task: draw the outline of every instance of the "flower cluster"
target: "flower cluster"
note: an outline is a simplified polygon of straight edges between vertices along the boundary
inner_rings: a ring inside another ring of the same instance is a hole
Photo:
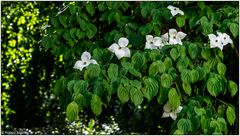
[[[217,32],[218,36],[217,36],[213,34],[209,34],[208,36],[210,40],[210,48],[216,48],[216,47],[222,50],[223,48],[223,46],[227,45],[229,43],[233,43],[230,37],[230,36],[225,33]]]
[[[180,106],[176,109],[175,110],[173,109],[172,108],[169,103],[168,101],[164,106],[163,108],[164,112],[162,116],[162,118],[165,118],[170,117],[174,120],[176,120],[177,116],[177,113],[180,113],[183,107],[181,106]]]
[[[159,49],[165,45],[174,45],[178,44],[182,45],[182,41],[181,40],[185,38],[186,34],[180,31],[181,32],[177,32],[177,30],[175,29],[169,29],[169,31],[170,32],[166,33],[160,37],[154,37],[151,35],[146,35],[146,38],[145,49],[156,49],[160,48]]]

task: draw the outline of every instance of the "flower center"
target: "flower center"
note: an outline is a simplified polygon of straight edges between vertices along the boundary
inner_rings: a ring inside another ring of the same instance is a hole
[[[119,50],[123,48],[121,47],[118,48]]]
[[[88,63],[86,62],[82,63],[85,65]]]
[[[178,9],[174,8],[175,11]]]
[[[218,41],[219,40],[215,40],[216,44]]]
[[[226,37],[224,37],[224,40],[226,40]]]
[[[173,39],[176,39],[176,36],[173,36]]]
[[[153,41],[151,41],[150,44],[153,44]]]

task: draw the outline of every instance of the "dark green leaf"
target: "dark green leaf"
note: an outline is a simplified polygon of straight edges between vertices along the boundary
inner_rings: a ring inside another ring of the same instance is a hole
[[[88,13],[92,16],[93,16],[95,12],[95,8],[92,2],[88,2],[87,6],[86,4],[86,9]]]
[[[110,65],[107,72],[108,72],[108,75],[111,80],[113,77],[118,77],[118,65],[114,64],[110,64]]]

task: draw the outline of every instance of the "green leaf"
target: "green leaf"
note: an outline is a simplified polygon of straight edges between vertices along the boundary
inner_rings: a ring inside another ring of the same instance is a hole
[[[112,94],[116,92],[117,92],[119,86],[121,82],[122,81],[118,78],[113,78],[111,81],[111,92]]]
[[[183,131],[185,135],[186,134],[191,131],[192,131],[192,124],[190,120],[188,119],[181,118],[178,122],[177,125],[178,129],[182,131],[182,133]]]
[[[58,27],[60,23],[59,24],[58,18],[54,17],[52,18],[51,19],[51,24],[55,25],[54,26],[54,27]]]
[[[232,34],[235,39],[238,35],[239,33],[239,27],[237,23],[230,23],[229,27],[230,31]]]
[[[160,105],[163,105],[168,98],[168,93],[170,89],[171,88],[162,88],[158,91],[160,91],[159,95],[157,99],[157,100]]]
[[[90,79],[94,78],[99,77],[99,76],[101,72],[100,66],[97,64],[90,64],[87,68],[84,73],[84,79],[86,79],[90,78]]]
[[[67,83],[67,87],[69,92],[72,93],[74,92],[73,87],[77,80],[72,80]]]
[[[129,69],[129,73],[130,73],[136,77],[140,77],[141,79],[142,75],[142,74],[133,68],[131,69]]]
[[[144,80],[144,85],[146,85],[142,88],[143,96],[147,98],[149,102],[154,96],[156,96],[158,92],[159,87],[158,84],[158,83],[155,79],[151,78],[148,78]]]
[[[231,126],[234,124],[236,117],[234,109],[230,106],[229,105],[226,112],[227,120]]]
[[[205,78],[207,73],[207,70],[203,67],[198,66],[196,69],[198,72],[199,76],[199,80],[201,80]]]
[[[188,52],[190,56],[193,60],[197,58],[199,50],[197,44],[192,44],[194,43],[190,44],[188,48]]]
[[[211,53],[209,48],[203,47],[201,53],[202,57],[206,60],[210,59],[211,57]]]
[[[114,17],[117,23],[119,23],[121,21],[121,17],[119,13],[117,12],[116,11]]]
[[[186,20],[185,16],[179,16],[177,17],[176,18],[176,22],[179,27],[183,27],[185,24],[185,18]]]
[[[180,72],[184,69],[186,69],[188,67],[190,59],[189,61],[189,59],[186,55],[185,57],[180,57],[177,61],[177,67]]]
[[[76,31],[76,35],[78,39],[83,39],[85,35],[85,33],[80,30],[82,29],[77,29]]]
[[[184,83],[188,83],[188,84],[192,82],[192,77],[193,79],[192,75],[191,70],[185,69],[183,71],[182,69],[181,75],[181,79],[183,82]]]
[[[95,8],[92,2],[88,2],[87,6],[86,4],[86,9],[88,13],[92,16],[93,16],[95,12]]]
[[[102,80],[96,80],[94,84],[94,85],[93,89],[94,87],[93,91],[95,95],[96,94],[101,97],[103,96],[104,92],[104,85]]]
[[[179,54],[176,48],[172,48],[170,52],[170,55],[175,62],[179,56]]]
[[[185,57],[186,55],[186,47],[184,46],[177,46],[178,51],[181,57]]]
[[[133,68],[131,63],[129,62],[122,61],[121,64],[124,68],[128,70]]]
[[[215,97],[221,92],[220,88],[221,90],[220,84],[218,80],[219,79],[212,77],[214,78],[209,78],[207,81],[207,89],[210,94]]]
[[[70,3],[69,8],[71,15],[75,14],[77,9],[75,5],[71,4]]]
[[[131,100],[134,104],[136,106],[140,105],[143,101],[143,95],[141,91],[141,90],[136,89],[138,88],[132,87],[130,91],[130,96]]]
[[[142,35],[146,35],[152,32],[153,28],[152,24],[150,23],[146,25],[145,25],[140,28],[140,31]]]
[[[87,92],[88,84],[86,81],[82,80],[77,80],[79,81],[76,81],[73,87],[74,93],[75,95],[76,93],[76,95],[80,93],[83,94],[86,92]]]
[[[194,111],[197,115],[201,116],[202,115],[206,115],[206,112],[204,108],[202,108],[194,107]]]
[[[165,69],[167,70],[172,67],[172,59],[170,57],[166,57],[164,60]]]
[[[198,81],[199,79],[199,72],[197,70],[193,69],[191,72],[192,78],[192,82],[194,83]]]
[[[192,89],[190,84],[184,83],[182,85],[183,89],[187,95],[188,94],[190,97],[191,95]]]
[[[67,17],[62,15],[59,15],[58,17],[61,24],[66,28],[68,26],[67,23]]]
[[[65,79],[62,75],[61,78],[57,80],[54,86],[53,90],[54,92],[57,96],[61,94],[59,93],[62,93],[64,91],[65,87]]]
[[[166,88],[170,88],[171,84],[172,86],[173,79],[171,75],[166,73],[165,73],[161,75],[161,85]]]
[[[114,21],[114,17],[115,15],[114,11],[111,11],[110,14],[109,13],[107,20],[108,18],[108,22],[109,24],[113,22]]]
[[[98,95],[94,94],[93,95],[91,101],[91,108],[93,113],[97,116],[101,114],[102,110],[102,103],[101,99]]]
[[[80,112],[82,110],[83,104],[83,99],[84,99],[82,94],[79,94],[74,97],[74,100],[77,104]]]
[[[222,62],[218,62],[217,67],[218,73],[223,76],[224,76],[226,71],[226,67]]]
[[[118,77],[118,65],[112,63],[111,65],[110,63],[110,65],[107,72],[108,72],[108,75],[111,80],[113,77]]]
[[[168,94],[169,102],[169,103],[171,106],[173,110],[175,110],[180,106],[181,102],[180,101],[180,97],[179,97],[176,89],[175,88],[171,88]]]
[[[142,85],[140,81],[136,80],[131,80],[130,82],[132,86],[138,89],[139,91],[142,87]]]
[[[120,85],[118,88],[117,93],[118,97],[123,104],[127,102],[129,99],[129,92],[127,88],[125,87],[122,86],[124,85]]]
[[[66,110],[66,114],[67,118],[70,122],[74,121],[77,117],[79,112],[79,109],[77,103],[74,101],[73,101],[69,104],[68,105]]]
[[[229,82],[228,80],[228,90],[230,91],[231,95],[231,97],[235,96],[238,90],[238,86],[235,82],[230,80]]]
[[[144,54],[139,52],[137,52],[132,56],[131,61],[131,62],[135,69],[137,69],[137,70],[142,68],[145,64],[146,62],[146,58]]]
[[[97,28],[94,24],[90,23],[89,23],[84,27],[88,27],[87,28],[86,34],[89,39],[92,39],[95,35],[97,32]]]

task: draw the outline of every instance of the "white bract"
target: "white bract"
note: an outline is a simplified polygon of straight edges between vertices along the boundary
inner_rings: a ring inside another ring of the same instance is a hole
[[[170,4],[167,8],[169,9],[172,15],[173,16],[174,16],[178,14],[184,15],[184,12],[178,8],[171,5]]]
[[[178,44],[182,45],[182,41],[180,40],[184,39],[187,34],[184,33],[180,31],[181,32],[177,32],[176,29],[169,29],[169,44]]]
[[[118,44],[115,43],[111,45],[108,49],[109,50],[114,53],[115,53],[115,54],[119,60],[120,59],[123,57],[130,57],[130,51],[128,47],[127,49],[127,46],[129,42],[130,41],[126,38],[123,37],[118,40]]]
[[[161,38],[159,37],[154,37],[151,35],[146,35],[146,40],[145,49],[156,49],[160,48],[164,45]]]
[[[213,34],[209,34],[208,36],[210,40],[210,48],[216,48],[217,47],[221,49],[222,51],[223,47],[223,44],[221,42],[221,38],[220,37]]]
[[[91,59],[91,54],[89,52],[85,51],[86,52],[83,52],[81,56],[81,60],[78,60],[75,64],[73,68],[75,69],[79,69],[81,72],[83,68],[88,66],[90,64],[99,64],[95,61],[97,60]]]
[[[233,43],[233,42],[230,37],[230,36],[225,33],[217,32],[217,33],[221,40],[222,45],[224,46],[228,44],[229,43]]]
[[[170,117],[174,120],[176,120],[177,116],[177,113],[180,113],[183,107],[181,106],[180,106],[175,110],[173,110],[168,101],[164,106],[163,108],[164,110],[164,114],[163,112],[162,118],[165,118]]]

